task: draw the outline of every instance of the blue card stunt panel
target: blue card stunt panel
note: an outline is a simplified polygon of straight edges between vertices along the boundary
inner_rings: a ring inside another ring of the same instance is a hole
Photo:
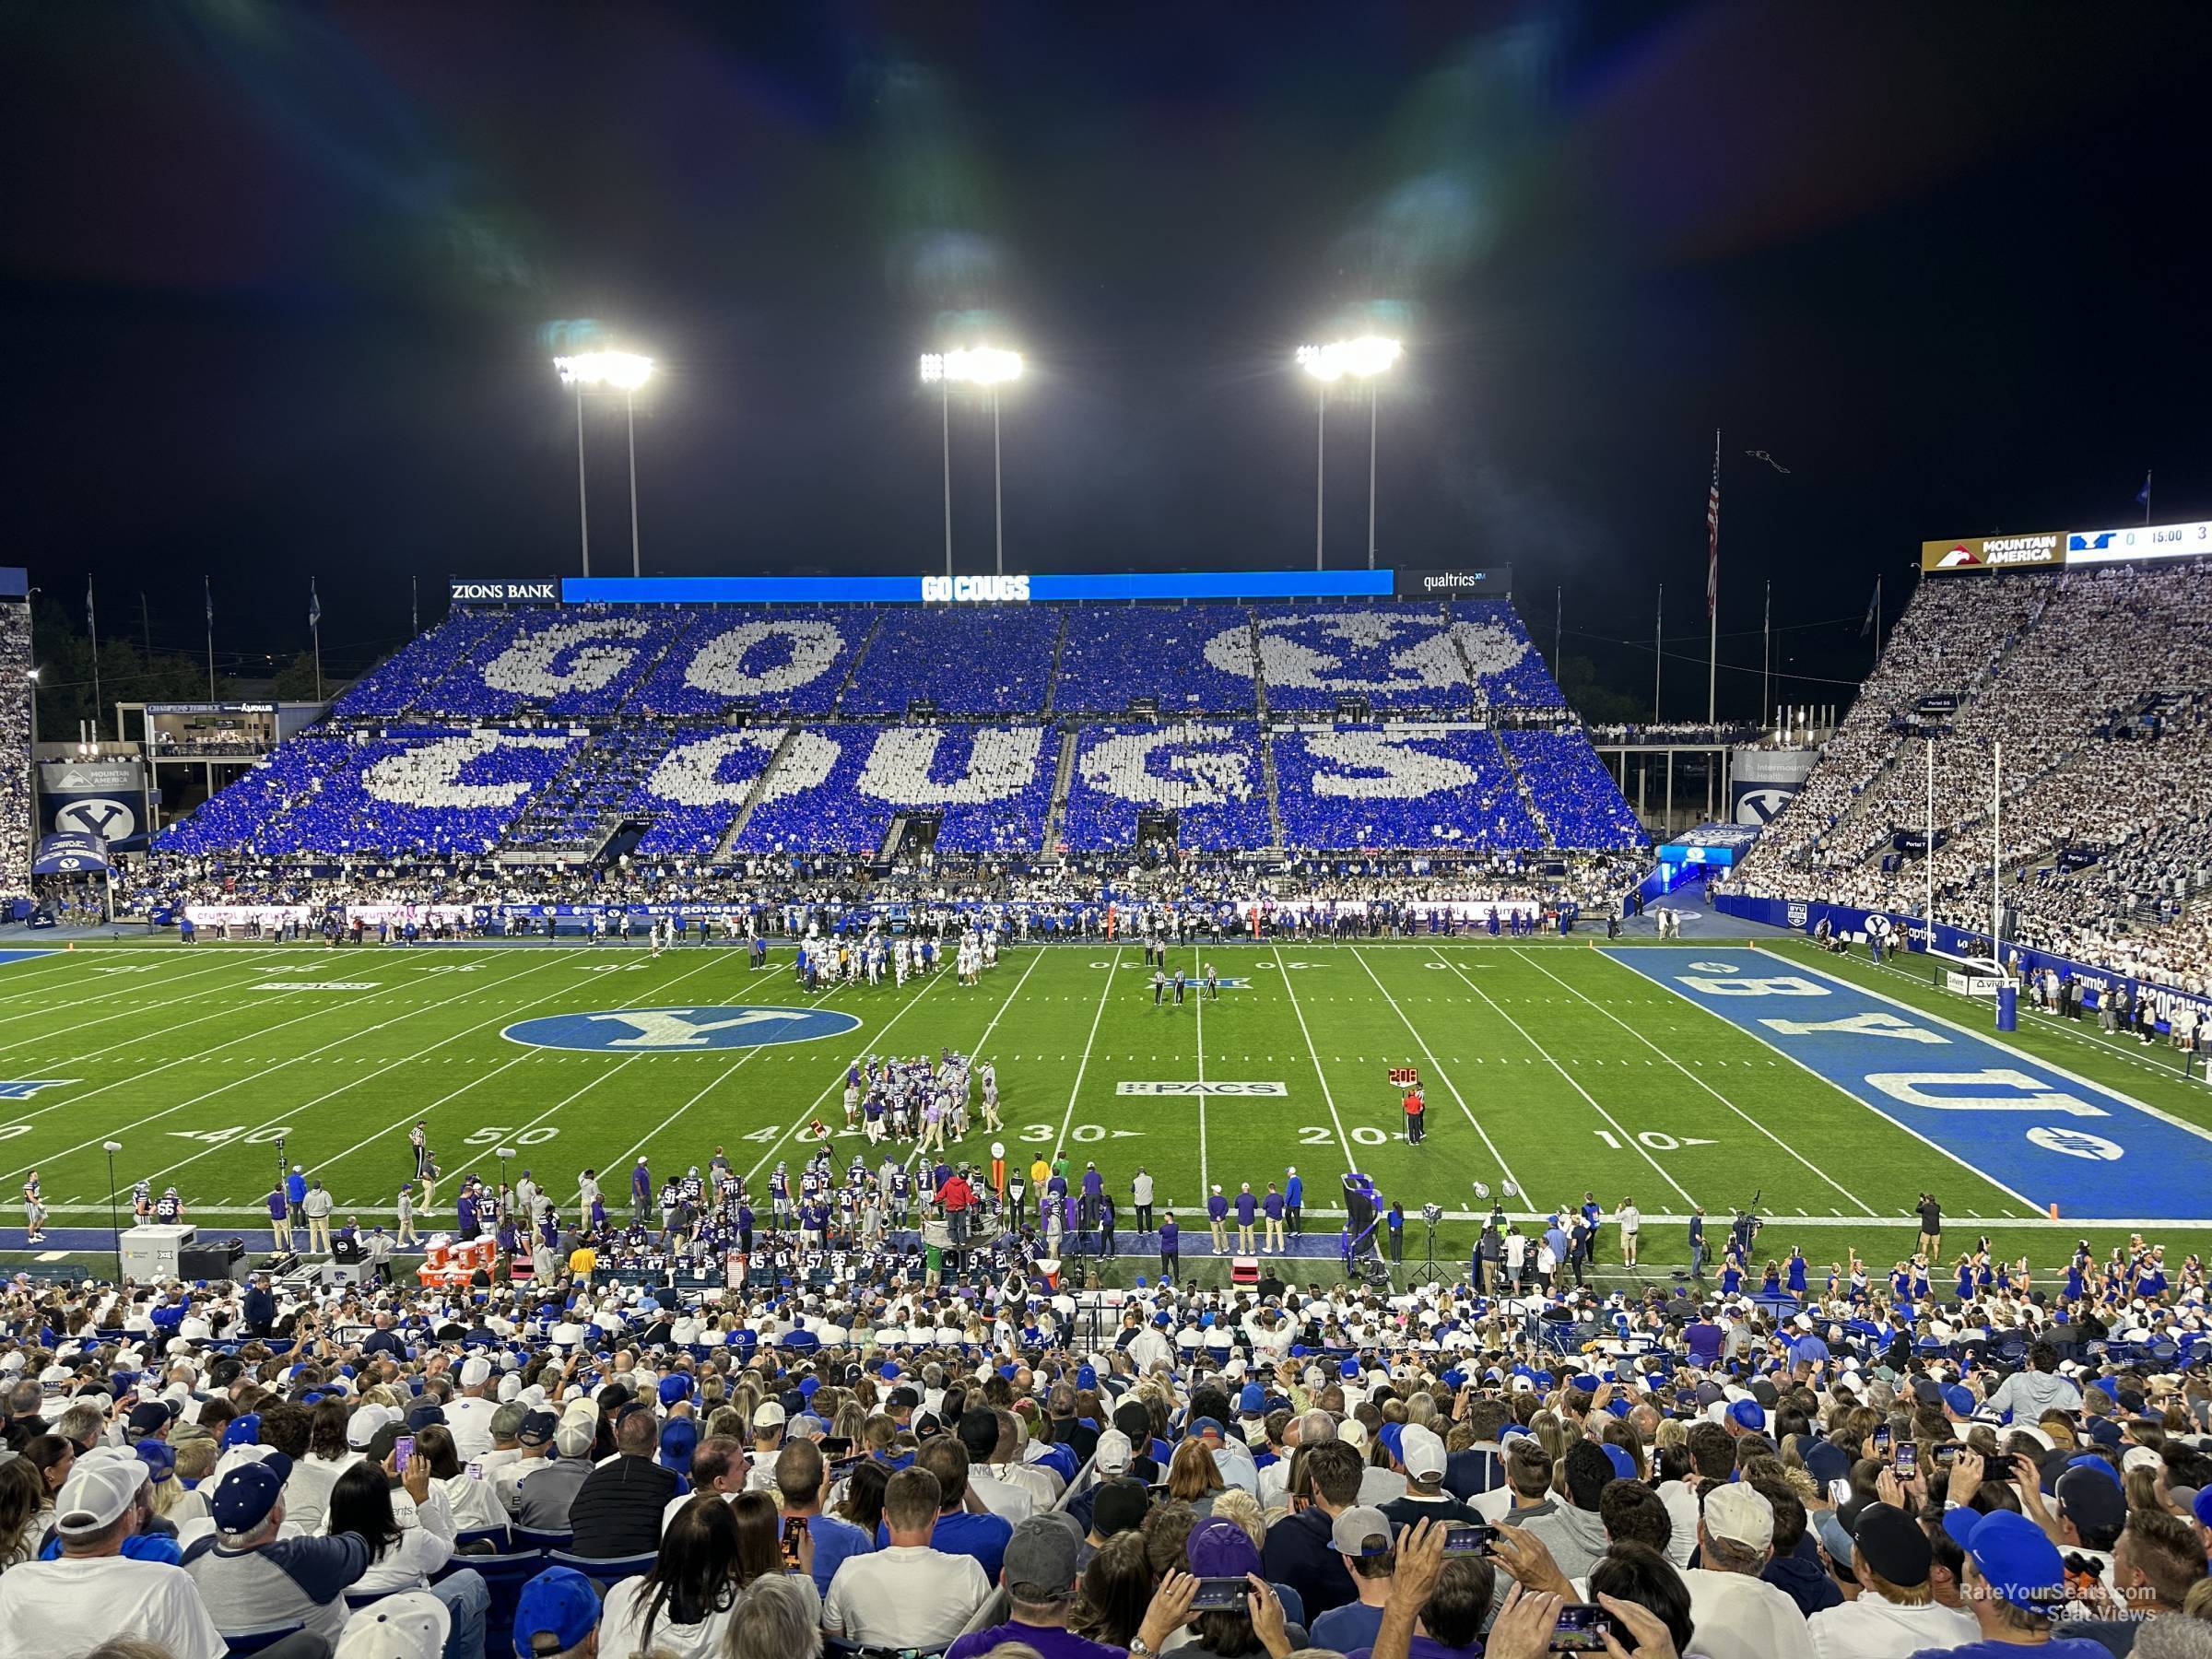
[[[2054,1202],[2066,1219],[2201,1219],[2212,1215],[2212,1133],[1967,1028],[1790,960],[1746,949],[1616,948],[1606,954],[1786,1055],[1873,1110],[1976,1170],[2040,1212]]]

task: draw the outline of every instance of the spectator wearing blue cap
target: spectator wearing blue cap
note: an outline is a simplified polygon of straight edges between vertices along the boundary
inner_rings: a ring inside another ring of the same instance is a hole
[[[2055,1634],[2054,1620],[2065,1603],[2065,1569],[2059,1549],[2035,1523],[2014,1512],[2001,1510],[1982,1513],[1961,1507],[1946,1512],[1943,1527],[1966,1555],[1960,1590],[1962,1603],[1975,1619],[1982,1639],[1947,1649],[1928,1651],[1928,1659],[2005,1659],[2022,1646],[2033,1646],[2044,1659],[2110,1659],[2110,1651],[2100,1643]]]
[[[366,1540],[351,1532],[326,1536],[277,1536],[288,1516],[285,1494],[291,1461],[280,1453],[229,1471],[211,1495],[208,1508],[217,1531],[195,1540],[182,1562],[218,1629],[229,1633],[295,1623],[335,1641],[348,1617],[343,1593],[361,1581],[370,1562]]]
[[[592,1642],[600,1620],[601,1604],[596,1587],[576,1569],[557,1566],[538,1574],[523,1586],[512,1622],[516,1659],[579,1659],[596,1649]]]

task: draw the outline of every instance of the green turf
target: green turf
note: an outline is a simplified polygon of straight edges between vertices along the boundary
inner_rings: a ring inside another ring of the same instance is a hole
[[[818,1113],[834,1122],[844,1067],[856,1054],[963,1048],[997,1063],[1010,1156],[1049,1147],[1097,1161],[1119,1191],[1140,1162],[1187,1219],[1210,1182],[1264,1188],[1295,1163],[1309,1182],[1309,1231],[1326,1228],[1338,1172],[1355,1162],[1414,1212],[1427,1199],[1446,1206],[1439,1254],[1464,1260],[1478,1181],[1521,1187],[1515,1212],[1632,1195],[1648,1216],[1644,1261],[1662,1268],[1687,1256],[1679,1216],[1698,1202],[1718,1218],[1759,1192],[1772,1254],[1799,1243],[1818,1269],[1853,1246],[1880,1268],[1912,1245],[1911,1204],[1931,1184],[1944,1198],[1956,1241],[1984,1230],[2006,1253],[2056,1264],[2076,1237],[1773,1052],[1577,940],[1214,947],[1204,954],[1223,975],[1249,982],[1211,1002],[1155,1010],[1138,947],[1008,949],[979,988],[931,981],[803,995],[782,947],[759,974],[732,949],[558,948],[89,947],[0,968],[0,1078],[65,1080],[0,1108],[7,1191],[35,1164],[59,1225],[92,1225],[109,1203],[105,1139],[120,1140],[116,1182],[175,1182],[201,1219],[247,1225],[276,1172],[275,1138],[365,1220],[385,1218],[410,1161],[406,1131],[424,1118],[448,1179],[441,1216],[461,1172],[497,1173],[493,1147],[508,1144],[559,1194],[591,1165],[613,1194],[641,1151],[658,1177],[726,1147],[740,1170],[801,1155],[794,1133]],[[702,1053],[600,1054],[519,1047],[500,1031],[522,1018],[633,1006],[811,1002],[857,1016],[861,1029],[821,1041]],[[2212,1123],[2212,1101],[2163,1056],[2029,1021],[2020,1043],[2159,1107]],[[1123,1082],[1279,1082],[1281,1097],[1160,1097],[1117,1093]],[[1959,1017],[1967,1005],[1898,972],[1858,962],[1841,970],[1888,994]],[[1428,1087],[1430,1138],[1409,1147],[1388,1068],[1418,1065]],[[2206,1236],[2175,1229],[2166,1240],[2194,1249]],[[270,989],[312,980],[366,989]],[[1408,1257],[1423,1253],[1418,1220],[1407,1228]],[[977,1131],[964,1150],[982,1159],[989,1137]]]

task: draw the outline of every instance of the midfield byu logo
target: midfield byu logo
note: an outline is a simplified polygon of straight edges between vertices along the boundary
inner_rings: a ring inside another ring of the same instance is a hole
[[[689,1053],[813,1041],[837,1036],[857,1028],[862,1021],[851,1015],[815,1008],[764,1006],[677,1006],[557,1015],[523,1021],[505,1028],[502,1036],[524,1045],[617,1053]]]

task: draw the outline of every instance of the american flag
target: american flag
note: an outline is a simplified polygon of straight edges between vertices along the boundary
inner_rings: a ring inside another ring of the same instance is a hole
[[[1717,608],[1718,566],[1718,529],[1720,514],[1720,433],[1716,429],[1714,462],[1708,506],[1709,558],[1706,598],[1709,622],[1714,619]]]

